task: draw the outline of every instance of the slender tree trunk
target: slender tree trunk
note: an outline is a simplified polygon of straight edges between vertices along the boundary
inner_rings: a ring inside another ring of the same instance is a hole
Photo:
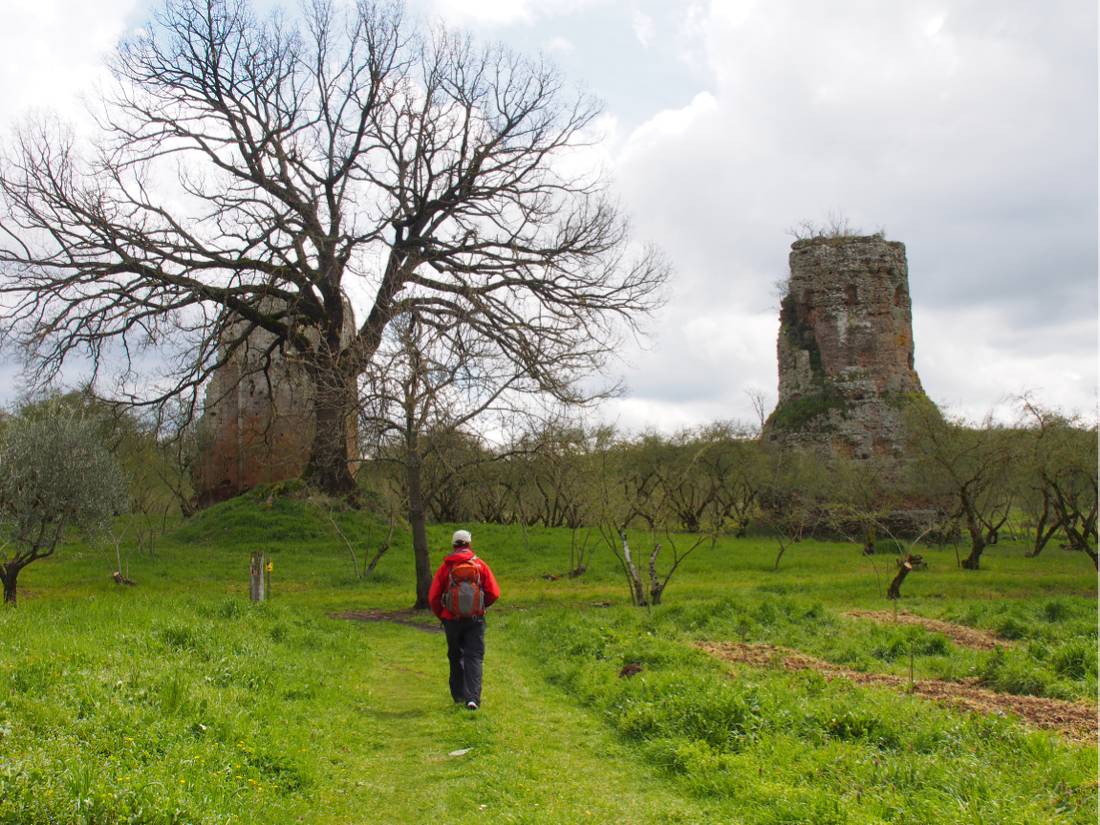
[[[625,531],[620,534],[625,568],[631,588],[632,595],[635,606],[649,606],[643,583],[632,557]]]
[[[426,530],[426,518],[422,490],[420,457],[414,446],[408,446],[405,463],[409,509],[408,516],[413,538],[414,560],[416,583],[416,598],[413,609],[424,610],[429,608],[428,597],[432,579],[432,574]]]
[[[660,551],[661,546],[658,542],[654,547],[649,559],[650,592],[651,604],[655,606],[660,605],[664,587],[667,582],[660,582],[656,568],[656,561]]]
[[[1078,528],[1078,519],[1066,513],[1063,519],[1064,530],[1071,548],[1082,551],[1092,559],[1096,568],[1100,571],[1100,560],[1096,549],[1091,546],[1088,539],[1088,525],[1084,529]]]
[[[1043,497],[1043,508],[1036,525],[1033,549],[1024,555],[1028,557],[1037,557],[1060,526],[1060,520],[1055,520],[1048,531],[1047,524],[1050,514],[1050,505],[1049,494],[1044,488]]]

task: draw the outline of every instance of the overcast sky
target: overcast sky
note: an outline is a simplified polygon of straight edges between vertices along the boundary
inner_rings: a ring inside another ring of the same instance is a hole
[[[669,430],[719,419],[752,419],[748,391],[762,391],[775,403],[778,284],[786,275],[791,226],[843,214],[853,225],[907,244],[918,372],[930,397],[957,413],[978,417],[1026,389],[1048,404],[1086,413],[1097,408],[1097,14],[1094,0],[830,0],[714,0],[710,3],[615,0],[413,0],[411,9],[527,52],[544,51],[575,82],[605,102],[603,156],[638,237],[661,245],[676,269],[668,304],[652,322],[644,348],[629,348],[618,368],[630,391],[604,412],[625,427]],[[6,127],[37,106],[80,118],[79,96],[100,76],[103,57],[124,33],[143,22],[153,4],[144,0],[3,0],[0,9],[0,118]],[[15,370],[11,355],[0,355],[0,404],[13,399]]]

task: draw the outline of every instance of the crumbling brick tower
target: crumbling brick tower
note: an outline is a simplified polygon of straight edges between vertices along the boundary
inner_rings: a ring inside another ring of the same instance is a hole
[[[766,436],[773,441],[859,459],[900,458],[904,449],[903,402],[924,393],[915,369],[911,306],[904,244],[873,236],[821,237],[796,241],[791,247],[788,292],[782,300],[778,341],[779,401],[765,428]]]
[[[307,465],[316,425],[313,407],[315,387],[305,369],[273,344],[275,338],[268,332],[256,328],[228,362],[216,371],[207,386],[202,417],[199,423],[198,456],[191,470],[196,506],[203,507],[236,496],[258,485],[300,477]],[[354,418],[348,422],[347,441],[350,455],[356,455],[357,427]],[[345,341],[354,334],[354,319],[348,305],[344,333]],[[228,337],[237,338],[238,332],[231,328]]]

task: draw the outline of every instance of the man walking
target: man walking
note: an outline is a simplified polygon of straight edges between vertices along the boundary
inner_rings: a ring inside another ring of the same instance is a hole
[[[489,566],[473,553],[470,531],[458,530],[452,536],[452,551],[444,560],[433,579],[429,593],[429,603],[434,614],[441,619],[446,636],[450,669],[450,691],[455,702],[464,704],[469,710],[477,710],[481,702],[482,672],[484,652],[485,610],[500,597],[500,589]]]

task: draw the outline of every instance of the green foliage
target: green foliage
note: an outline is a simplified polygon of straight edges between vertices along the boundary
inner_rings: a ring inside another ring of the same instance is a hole
[[[6,426],[0,446],[0,525],[17,547],[50,549],[69,527],[90,531],[105,530],[111,519],[126,507],[125,481],[117,464],[101,440],[96,422],[63,410],[55,410],[39,416],[18,418]]]
[[[27,420],[38,420],[62,414],[86,420],[94,431],[94,440],[106,447],[120,467],[126,480],[129,497],[129,511],[151,519],[167,514],[177,515],[180,510],[180,499],[191,495],[189,472],[183,464],[191,458],[193,445],[188,432],[175,433],[177,441],[169,442],[153,423],[142,421],[134,411],[122,405],[106,402],[86,392],[70,392],[29,402],[19,408],[19,418]]]
[[[47,406],[7,422],[0,438],[0,579],[3,583],[4,603],[14,605],[17,599],[17,578],[25,566],[51,555],[69,530],[79,530],[90,536],[106,532],[113,518],[127,509],[126,482],[118,465],[102,441],[98,422],[61,406]]]

